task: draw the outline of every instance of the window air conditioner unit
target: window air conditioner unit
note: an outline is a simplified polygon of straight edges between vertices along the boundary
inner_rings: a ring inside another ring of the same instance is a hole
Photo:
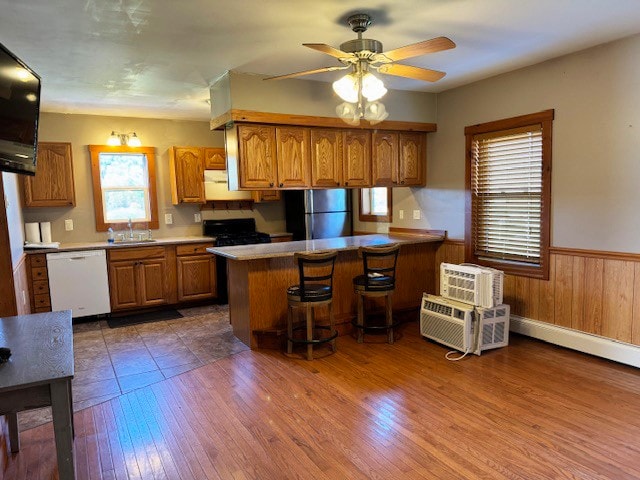
[[[443,297],[481,307],[491,308],[503,303],[503,279],[504,275],[502,271],[490,268],[466,264],[461,265],[442,263],[440,269],[440,293]]]
[[[478,355],[483,351],[508,345],[510,308],[507,304],[489,308],[475,307],[471,305],[434,295],[424,294],[422,302],[420,317],[420,329],[423,336],[465,353],[469,352]]]
[[[475,350],[475,315],[473,306],[434,295],[424,294],[422,302],[420,317],[420,329],[423,336],[465,353]]]

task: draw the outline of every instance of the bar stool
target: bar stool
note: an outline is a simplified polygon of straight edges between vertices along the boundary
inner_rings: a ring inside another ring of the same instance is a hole
[[[288,317],[287,354],[293,353],[293,344],[302,344],[307,345],[307,360],[313,360],[313,346],[330,342],[332,352],[336,351],[336,339],[338,333],[335,327],[332,304],[333,282],[333,275],[337,251],[328,251],[294,253],[294,262],[298,264],[299,276],[299,284],[291,286],[287,289],[288,301]],[[315,325],[315,307],[328,305],[329,313],[329,325]],[[303,307],[306,311],[306,322],[302,325],[294,326],[294,308]],[[294,331],[306,329],[306,338],[300,339],[293,336]],[[328,330],[329,334],[323,336],[319,331],[315,337],[313,332],[319,330]]]
[[[363,343],[365,330],[386,330],[388,334],[388,343],[393,344],[394,325],[392,315],[392,295],[395,289],[395,273],[399,247],[398,243],[380,246],[360,247],[358,253],[363,260],[364,274],[356,276],[353,280],[354,289],[358,297],[358,310],[357,319],[351,322],[358,331],[357,343]],[[386,325],[365,325],[364,302],[364,297],[381,297],[385,296],[386,318]]]

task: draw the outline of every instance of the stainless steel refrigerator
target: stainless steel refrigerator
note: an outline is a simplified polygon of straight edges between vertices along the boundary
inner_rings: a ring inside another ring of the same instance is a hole
[[[293,239],[297,240],[331,238],[352,235],[352,222],[351,191],[344,189],[329,189],[325,190],[284,191],[287,231],[293,234]]]

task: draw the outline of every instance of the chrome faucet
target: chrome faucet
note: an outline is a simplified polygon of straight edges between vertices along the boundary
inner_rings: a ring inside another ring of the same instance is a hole
[[[129,231],[129,239],[132,240],[133,240],[134,237],[133,232],[131,218],[128,219],[128,224],[127,224]]]

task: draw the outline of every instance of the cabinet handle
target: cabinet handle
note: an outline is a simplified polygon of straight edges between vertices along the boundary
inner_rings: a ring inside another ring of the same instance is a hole
[[[345,186],[348,186],[348,182],[345,182]]]
[[[270,187],[273,187],[274,185],[273,181],[272,183],[271,181],[269,184]]]
[[[402,179],[401,184],[404,184],[406,182],[403,180]]]
[[[283,183],[281,183],[280,182],[279,187],[283,187]]]
[[[336,185],[339,186],[340,184],[340,182],[336,182]]]

